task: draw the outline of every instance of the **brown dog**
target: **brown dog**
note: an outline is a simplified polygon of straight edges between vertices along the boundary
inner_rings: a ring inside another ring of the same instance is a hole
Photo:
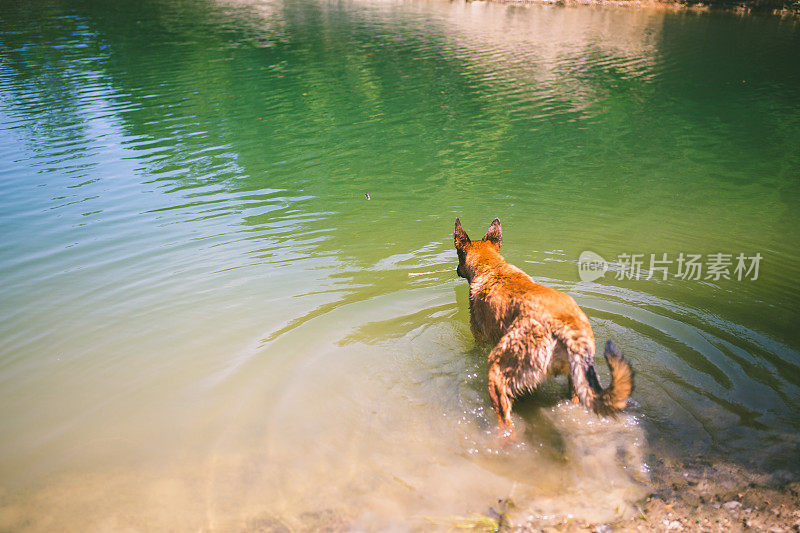
[[[595,342],[590,323],[573,298],[557,290],[537,284],[522,270],[508,263],[499,253],[502,237],[500,221],[495,217],[482,241],[471,241],[456,218],[454,241],[459,260],[457,274],[470,282],[470,325],[474,335],[496,345],[489,355],[488,384],[490,397],[504,435],[513,434],[511,414],[513,399],[522,393],[532,391],[550,375],[568,374],[573,400],[602,415],[612,414],[624,408],[632,390],[632,370],[611,340],[607,342],[604,355],[611,371],[611,385],[604,390],[599,383],[594,364]]]

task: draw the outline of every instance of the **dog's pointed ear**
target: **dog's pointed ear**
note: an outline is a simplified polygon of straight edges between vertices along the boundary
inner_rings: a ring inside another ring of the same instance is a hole
[[[491,224],[483,240],[491,242],[496,245],[499,249],[502,243],[502,233],[501,226],[499,218],[495,218]]]
[[[454,243],[457,250],[463,250],[468,243],[470,243],[470,239],[462,227],[459,218],[456,218],[455,224],[454,235]]]

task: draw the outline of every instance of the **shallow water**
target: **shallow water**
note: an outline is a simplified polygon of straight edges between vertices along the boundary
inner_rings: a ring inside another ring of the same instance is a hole
[[[756,467],[797,469],[800,399],[799,269],[800,139],[800,27],[791,19],[625,9],[522,7],[479,2],[154,1],[144,2],[8,2],[0,8],[0,453],[0,529],[97,530],[434,527],[511,500],[530,513],[606,520],[628,512],[646,490],[648,463],[663,455],[720,457]],[[499,449],[484,377],[488,347],[476,344],[468,330],[467,285],[449,272],[410,278],[407,273],[455,267],[451,225],[457,215],[476,239],[495,215],[503,220],[505,256],[541,282],[571,293],[590,316],[599,344],[612,337],[636,368],[636,389],[626,417],[603,422],[566,403],[566,383],[554,381],[515,409],[523,437],[515,448]],[[701,279],[680,279],[673,263],[667,279],[621,279],[620,263],[595,282],[580,281],[577,260],[588,249],[617,264],[620,254],[703,254],[762,255],[757,279]]]

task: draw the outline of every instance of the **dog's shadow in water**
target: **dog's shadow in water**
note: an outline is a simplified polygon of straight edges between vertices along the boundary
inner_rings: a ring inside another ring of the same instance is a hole
[[[518,398],[514,406],[516,415],[524,421],[523,431],[519,432],[519,438],[524,439],[527,443],[539,445],[549,451],[548,455],[560,461],[567,461],[567,448],[564,436],[545,413],[567,399],[567,387],[566,380],[554,380],[550,383],[544,384],[536,391]]]

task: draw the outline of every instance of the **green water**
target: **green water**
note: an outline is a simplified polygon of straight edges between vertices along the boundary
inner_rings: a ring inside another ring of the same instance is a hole
[[[642,495],[650,463],[662,457],[713,457],[762,469],[798,469],[800,393],[800,222],[800,27],[794,19],[629,9],[572,8],[430,1],[154,1],[139,2],[3,2],[0,12],[0,529],[134,530],[353,527],[357,529],[429,527],[442,517],[481,512],[508,495],[536,512],[604,520]],[[485,383],[486,346],[477,345],[469,333],[466,284],[451,272],[411,278],[407,274],[455,267],[451,228],[456,215],[477,239],[496,215],[503,221],[505,256],[539,281],[572,294],[589,315],[599,343],[613,337],[638,372],[628,416],[603,423],[566,403],[566,383],[554,381],[515,411],[523,436],[517,447],[499,450]],[[618,279],[619,265],[592,283],[579,281],[577,259],[587,249],[615,262],[620,254],[761,254],[758,279]]]

